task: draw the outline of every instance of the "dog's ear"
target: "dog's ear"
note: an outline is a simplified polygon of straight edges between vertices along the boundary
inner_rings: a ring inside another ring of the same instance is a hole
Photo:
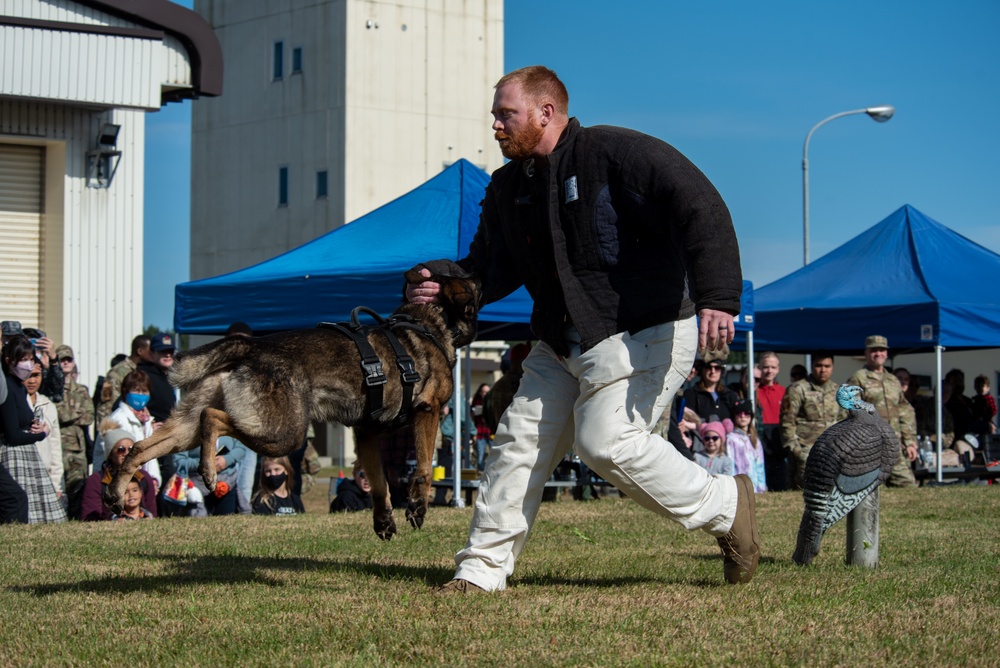
[[[418,268],[408,270],[404,274],[404,278],[408,284],[418,284],[430,279],[427,277],[423,276]]]

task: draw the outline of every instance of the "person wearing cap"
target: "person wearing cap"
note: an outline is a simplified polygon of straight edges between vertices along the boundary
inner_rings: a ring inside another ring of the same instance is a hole
[[[94,389],[99,393],[100,402],[96,412],[96,419],[98,423],[111,414],[115,409],[121,394],[121,384],[125,376],[137,369],[140,363],[146,361],[152,362],[150,347],[150,337],[143,335],[138,335],[131,341],[130,355],[120,362],[112,366],[105,376],[99,388]]]
[[[95,412],[93,402],[87,387],[78,382],[78,372],[73,349],[67,345],[61,345],[56,350],[56,357],[65,377],[66,383],[62,402],[56,402],[60,432],[67,504],[67,511],[70,517],[75,519],[80,517],[80,505],[83,489],[88,473],[87,449],[89,426],[94,423]]]
[[[865,340],[865,366],[852,375],[847,384],[863,387],[865,401],[874,405],[880,416],[887,421],[894,432],[900,440],[901,447],[899,457],[887,481],[888,486],[917,486],[911,465],[918,457],[916,425],[914,414],[905,397],[900,383],[896,376],[885,369],[885,363],[888,357],[888,342],[886,337],[881,335],[870,335]]]
[[[781,438],[790,455],[789,464],[792,489],[801,490],[806,459],[813,444],[826,429],[847,416],[846,411],[840,407],[836,399],[838,386],[832,379],[834,364],[834,355],[827,351],[816,351],[811,354],[812,360],[812,373],[804,379],[791,384],[786,390],[781,404]]]
[[[168,379],[168,373],[173,363],[176,348],[173,337],[166,333],[159,333],[151,337],[150,348],[150,361],[144,361],[139,363],[137,368],[145,372],[150,377],[151,391],[151,397],[147,406],[151,416],[155,422],[161,423],[167,419],[176,404],[176,396],[173,388]]]

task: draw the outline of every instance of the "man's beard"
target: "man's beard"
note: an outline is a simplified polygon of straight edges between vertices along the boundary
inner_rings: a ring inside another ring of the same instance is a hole
[[[495,132],[495,140],[506,139],[509,141],[500,144],[502,155],[511,160],[523,160],[531,157],[540,142],[544,132],[543,126],[531,119],[528,124],[515,135],[508,135],[501,132]]]

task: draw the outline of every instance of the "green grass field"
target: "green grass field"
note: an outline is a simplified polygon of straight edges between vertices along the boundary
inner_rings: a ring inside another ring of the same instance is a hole
[[[741,588],[723,585],[721,557],[713,539],[699,532],[689,533],[624,499],[546,502],[507,592],[453,598],[434,594],[433,588],[451,578],[453,553],[463,546],[472,509],[432,508],[421,532],[400,525],[400,536],[387,544],[374,537],[369,513],[332,516],[324,512],[326,489],[321,485],[305,498],[310,513],[296,518],[244,517],[157,520],[152,522],[0,527],[0,665],[328,666],[333,665],[605,666],[620,665],[997,666],[1000,630],[1000,559],[997,546],[1000,488],[980,486],[882,491],[881,563],[875,571],[844,566],[844,522],[831,529],[813,566],[801,569],[791,562],[802,497],[792,493],[764,494],[757,499],[763,555],[755,581]]]

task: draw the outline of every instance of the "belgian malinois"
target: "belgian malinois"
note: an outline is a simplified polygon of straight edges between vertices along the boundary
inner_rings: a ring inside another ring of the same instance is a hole
[[[152,436],[135,444],[108,487],[104,502],[118,510],[132,474],[148,460],[201,446],[200,472],[209,490],[216,488],[215,445],[219,436],[230,435],[264,456],[285,456],[303,445],[309,421],[334,421],[354,427],[359,458],[371,482],[375,533],[384,540],[396,533],[388,489],[377,444],[377,434],[395,425],[404,397],[402,376],[396,371],[395,356],[384,335],[376,332],[367,339],[382,363],[386,382],[382,387],[384,411],[376,420],[367,411],[368,398],[359,350],[353,339],[335,330],[320,327],[255,338],[229,337],[180,354],[170,373],[171,383],[182,390],[182,398],[167,420]],[[437,304],[402,304],[394,313],[407,315],[426,329],[430,336],[406,329],[396,330],[399,342],[412,359],[419,378],[412,387],[412,401],[406,412],[414,427],[417,467],[411,479],[406,517],[414,528],[422,527],[431,488],[433,451],[441,408],[452,395],[456,350],[476,339],[480,284],[452,262],[438,261],[425,264],[435,274],[429,280],[414,269],[403,275],[411,283],[433,280],[441,285]]]

